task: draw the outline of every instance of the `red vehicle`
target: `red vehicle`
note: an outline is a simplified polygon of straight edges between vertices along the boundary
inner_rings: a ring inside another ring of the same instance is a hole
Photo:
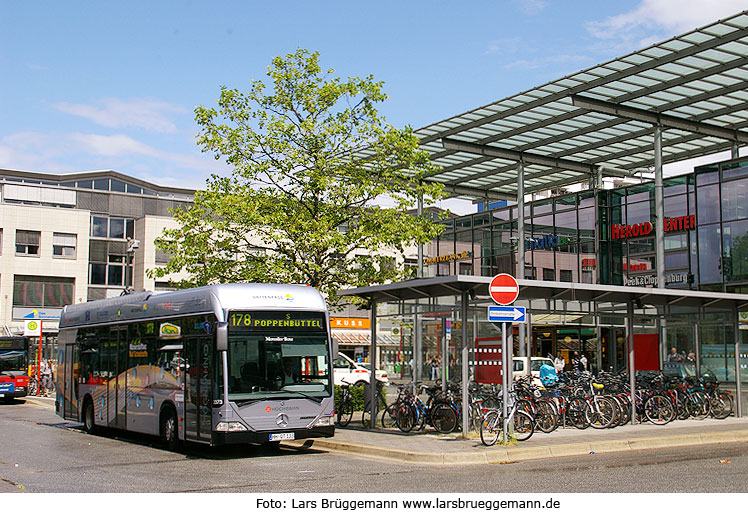
[[[0,401],[6,401],[15,398],[22,397],[27,395],[29,382],[28,369],[28,355],[29,351],[27,339],[24,337],[4,337],[0,336]]]

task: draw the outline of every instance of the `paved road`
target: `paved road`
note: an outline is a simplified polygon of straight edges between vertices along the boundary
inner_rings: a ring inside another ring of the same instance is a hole
[[[92,436],[83,433],[77,425],[60,420],[49,408],[28,402],[24,404],[0,405],[0,492],[164,492],[292,492],[309,493],[342,492],[741,492],[748,492],[748,444],[684,447],[642,452],[615,453],[508,464],[450,467],[427,467],[368,460],[337,454],[290,450],[269,452],[258,447],[214,449],[193,446],[180,453],[167,452],[151,439],[119,434]]]

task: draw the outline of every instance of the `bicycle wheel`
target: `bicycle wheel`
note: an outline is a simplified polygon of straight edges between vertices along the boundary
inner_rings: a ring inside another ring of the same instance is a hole
[[[709,407],[706,401],[698,397],[694,396],[690,396],[685,400],[685,404],[688,415],[698,420],[702,420],[706,418],[709,412]]]
[[[528,439],[533,435],[536,424],[531,415],[523,411],[516,411],[513,418],[513,434],[517,441],[524,441]]]
[[[485,416],[482,420],[480,427],[480,436],[482,443],[486,446],[491,446],[496,443],[502,430],[502,421],[498,410],[493,410],[485,415]]]
[[[568,402],[567,411],[567,416],[573,426],[579,429],[587,429],[590,425],[591,409],[589,404],[582,398],[573,398]]]
[[[403,432],[407,433],[411,431],[416,424],[418,419],[416,408],[410,405],[401,404],[397,411],[395,418],[397,427]]]
[[[558,419],[555,408],[555,405],[551,402],[547,400],[541,400],[536,403],[534,417],[535,423],[538,429],[544,433],[549,433],[555,430],[558,426]],[[529,415],[533,415],[526,411],[522,411]]]
[[[393,402],[383,410],[381,421],[381,426],[384,428],[394,428],[397,426],[395,417],[398,408],[400,404],[397,402]]]
[[[664,396],[654,395],[647,400],[645,404],[644,410],[646,418],[653,424],[662,425],[667,424],[672,419],[674,408],[671,401]]]
[[[337,421],[339,426],[343,427],[347,426],[350,422],[352,418],[353,414],[353,405],[352,400],[348,399],[344,399],[341,404],[337,412]]]
[[[435,405],[430,411],[429,415],[430,415],[431,424],[437,432],[445,434],[453,432],[457,426],[457,414],[454,408],[449,403],[441,402]]]
[[[590,423],[593,428],[600,429],[609,428],[615,419],[617,408],[610,400],[600,397],[598,397],[592,401],[592,411]]]
[[[732,398],[727,392],[718,392],[712,397],[710,403],[710,412],[713,418],[720,419],[724,419],[729,416],[732,410]]]

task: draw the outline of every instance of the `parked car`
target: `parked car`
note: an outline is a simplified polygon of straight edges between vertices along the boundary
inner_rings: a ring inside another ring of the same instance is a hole
[[[533,378],[533,382],[541,386],[539,378],[541,366],[546,365],[554,366],[553,362],[551,359],[544,357],[513,357],[513,378],[523,377],[531,374]]]
[[[333,361],[334,384],[339,385],[346,383],[359,386],[370,383],[370,371],[368,364],[357,363],[343,353],[339,353],[337,359]],[[388,376],[386,371],[378,369],[375,372],[377,380],[388,383]]]

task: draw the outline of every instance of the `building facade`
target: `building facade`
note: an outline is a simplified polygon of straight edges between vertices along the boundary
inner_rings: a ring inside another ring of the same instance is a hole
[[[23,333],[27,320],[42,320],[45,356],[53,356],[59,315],[63,305],[121,295],[127,286],[137,290],[163,290],[169,288],[169,280],[179,280],[176,276],[157,281],[147,276],[146,271],[166,261],[168,257],[155,249],[154,240],[165,228],[177,226],[170,212],[190,205],[195,191],[186,189],[162,187],[111,171],[91,172],[60,175],[0,170],[0,331],[9,334]]]

